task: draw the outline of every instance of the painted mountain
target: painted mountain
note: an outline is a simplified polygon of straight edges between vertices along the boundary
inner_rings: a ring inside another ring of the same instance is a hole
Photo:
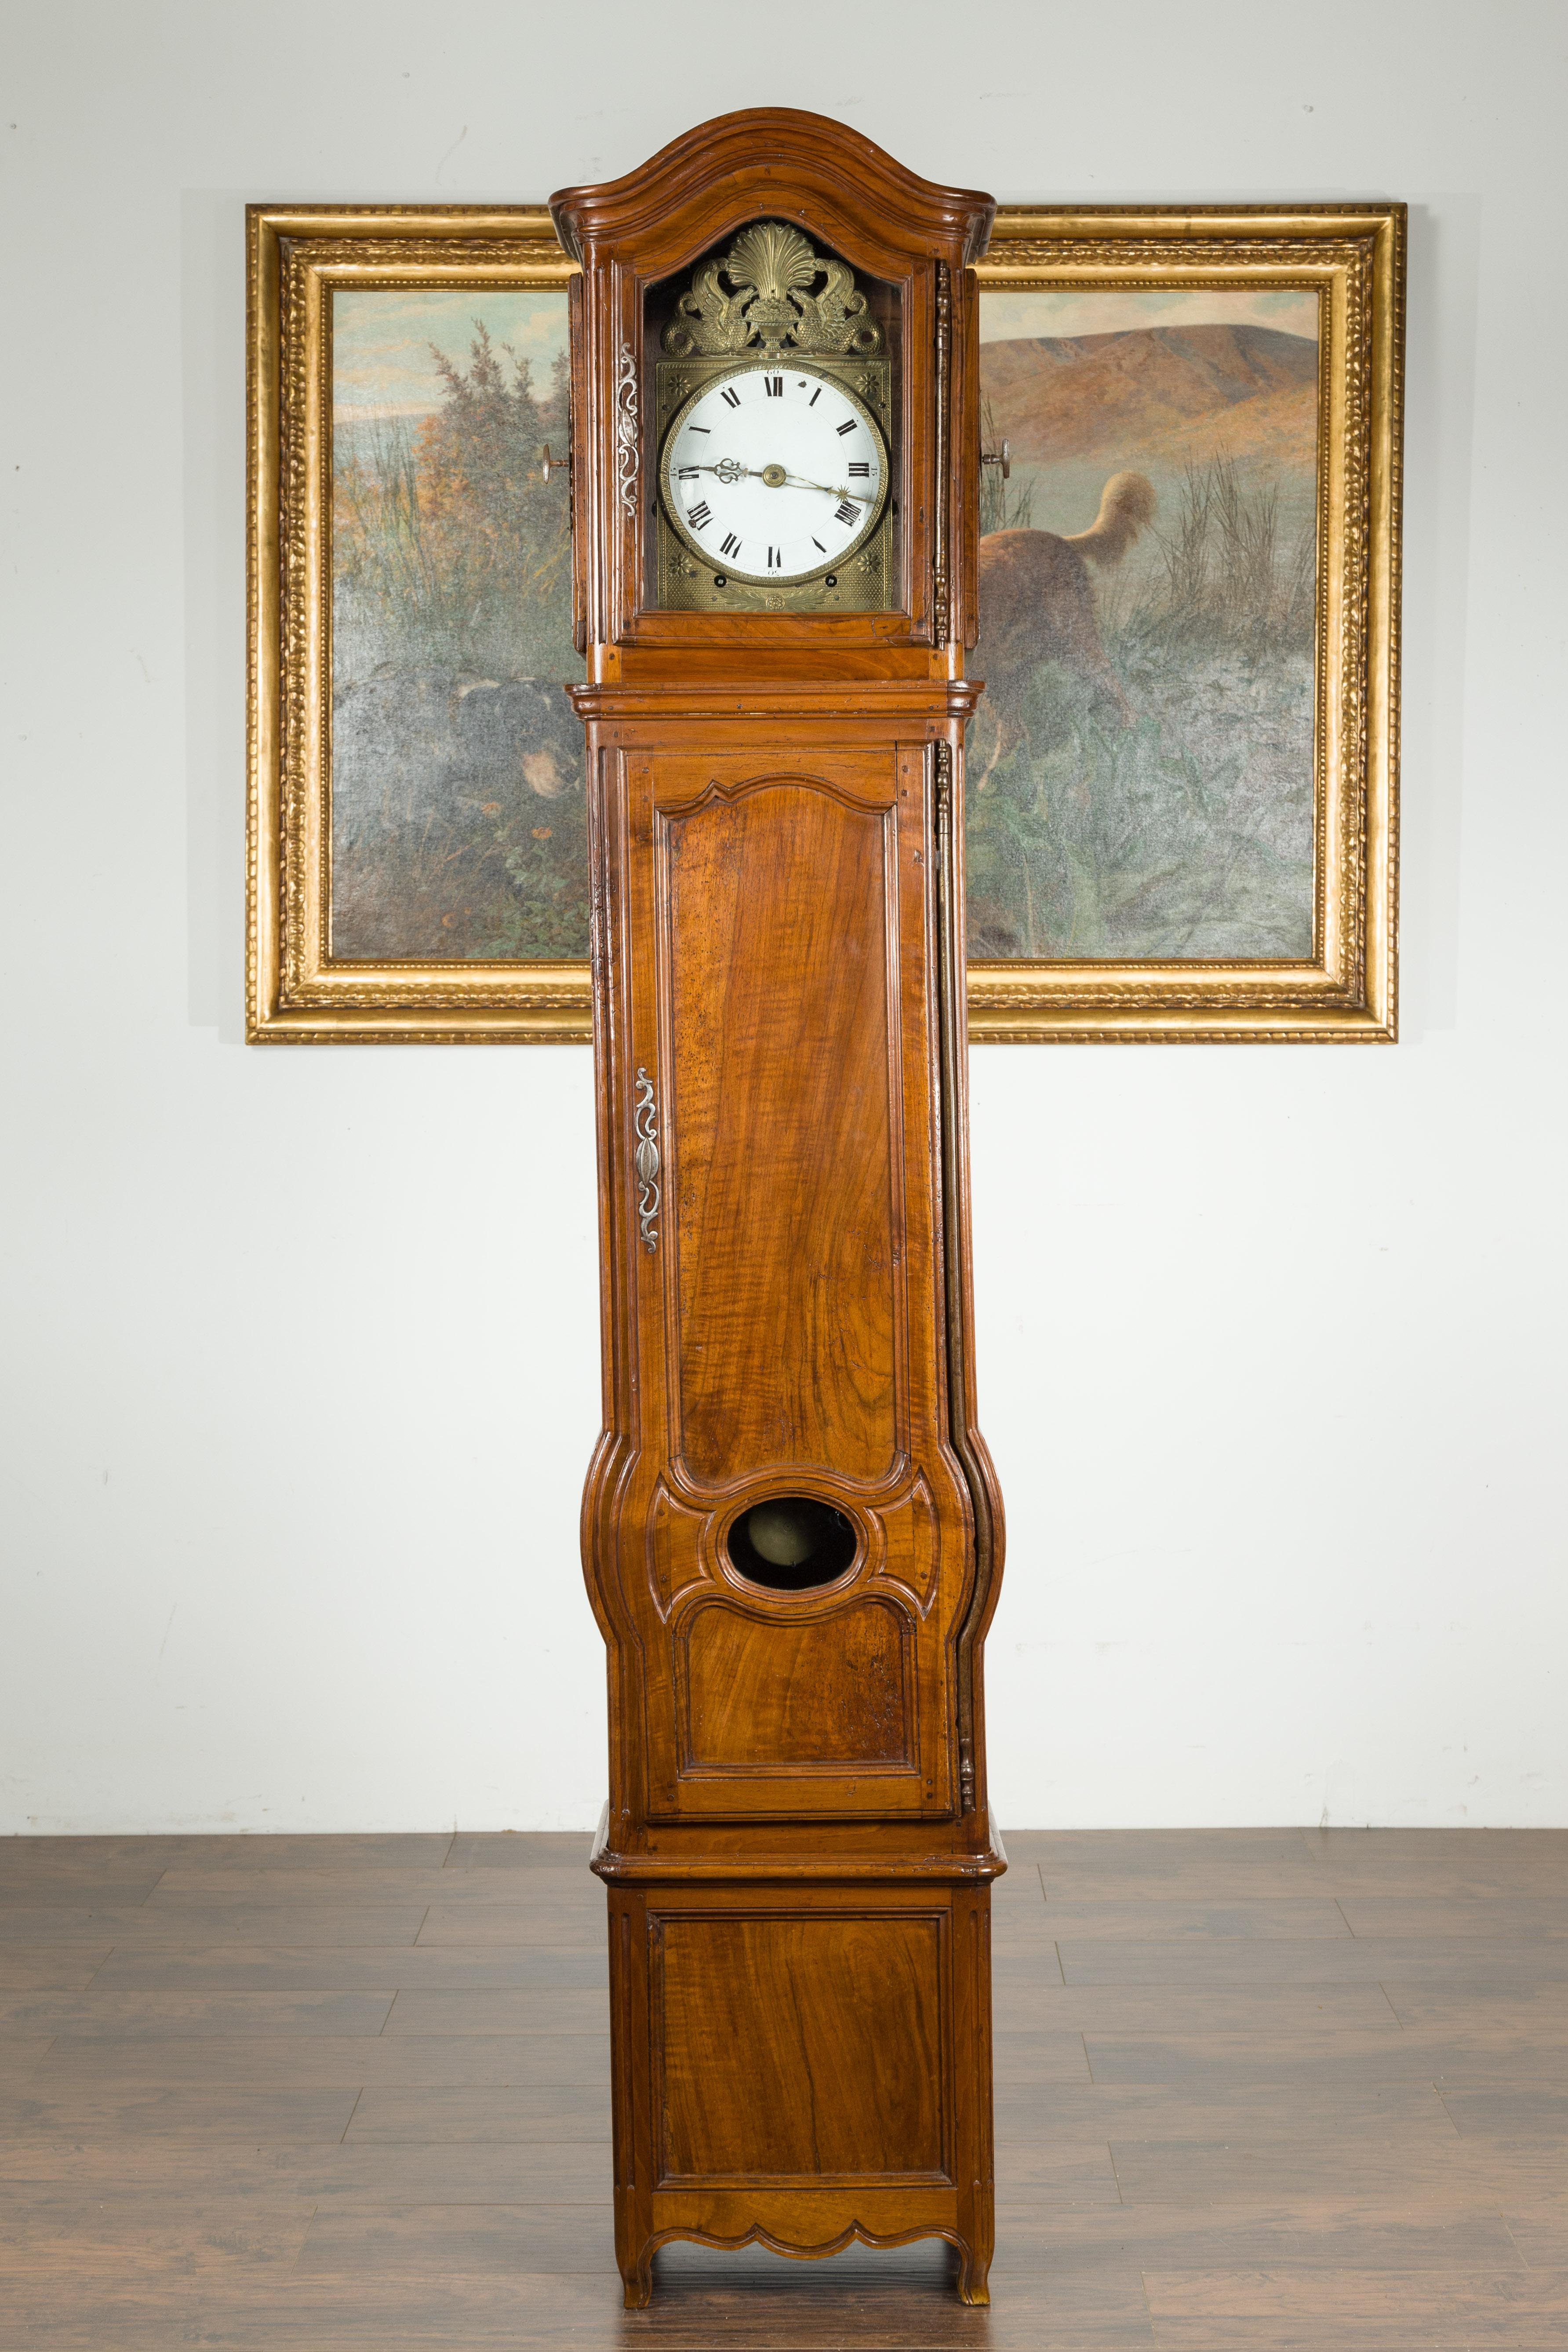
[[[1173,471],[1225,453],[1242,462],[1291,469],[1314,464],[1319,351],[1315,341],[1258,326],[1199,325],[1065,338],[1032,338],[984,343],[981,357],[982,391],[1011,441],[1015,460],[1042,473],[1070,458],[1103,458],[1110,471],[1123,466]]]

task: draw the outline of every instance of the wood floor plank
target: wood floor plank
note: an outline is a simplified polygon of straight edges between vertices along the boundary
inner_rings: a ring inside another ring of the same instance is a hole
[[[354,2111],[358,2091],[347,2086],[277,2089],[266,2085],[176,2087],[141,2084],[99,2086],[89,2083],[41,2088],[36,2079],[23,2089],[0,2093],[0,2141],[20,2145],[26,2137],[58,2135],[129,2143],[150,2137],[200,2136],[271,2145],[294,2139],[340,2141]]]
[[[603,2016],[609,1974],[603,1935],[598,1950],[562,1949],[545,1946],[350,1946],[313,1945],[163,1947],[111,1951],[94,1982],[105,1990],[376,1990],[390,1983],[399,1991],[517,1988],[566,2000],[594,2000],[596,2015]]]
[[[1445,2273],[1405,2273],[1394,2282],[1383,2273],[1353,2269],[1334,2272],[1284,2266],[1271,2271],[1145,2272],[1143,2276],[1157,2343],[1176,2352],[1216,2352],[1227,2347],[1353,2347],[1353,2352],[1409,2352],[1412,2346],[1507,2347],[1507,2352],[1531,2352],[1568,2342],[1568,2275],[1505,2271],[1457,2277]]]
[[[441,1869],[455,1843],[452,1831],[430,1832],[319,1832],[184,1833],[113,1836],[46,1836],[0,1839],[0,1878],[8,1870],[87,1870],[107,1880],[118,1870],[150,1869],[156,1873],[185,1864],[211,1874],[237,1867],[247,1871],[346,1864],[351,1866]]]
[[[1469,2206],[1480,2193],[1488,2174],[1461,2137],[1405,2134],[1392,2142],[1373,2135],[1267,2136],[1226,2125],[1226,2137],[1206,2141],[1184,2133],[1165,2138],[1112,2139],[1110,2150],[1119,2192],[1125,2204],[1246,2205],[1282,2199],[1322,2199],[1348,2195],[1405,2203],[1415,2212],[1436,2202]]]
[[[34,2078],[51,2044],[50,2037],[43,2034],[35,2037],[0,2038],[0,2085],[16,2085]]]
[[[1120,2204],[1120,2196],[1109,2141],[1067,2143],[1037,2129],[1037,2117],[1031,2114],[1024,2137],[1015,2137],[1009,2128],[999,2128],[995,2154],[996,2193],[999,2200],[1026,2204],[1029,2210]]]
[[[373,1992],[241,1992],[133,1991],[95,1987],[81,1994],[28,1994],[0,2001],[0,2053],[11,2034],[29,2032],[70,2038],[168,2042],[243,2034],[268,2036],[378,2035],[387,2021],[395,1997],[395,1987]]]
[[[531,1987],[439,1989],[400,1990],[383,2030],[388,2035],[414,2034],[513,2035],[521,2033],[588,2034],[607,2042],[609,2026],[608,2002],[600,1992]]]
[[[1158,2036],[1089,2034],[1085,2037],[1089,2071],[1097,2084],[1198,2084],[1216,2089],[1232,2084],[1357,2082],[1429,2081],[1445,2089],[1477,2083],[1497,2084],[1503,2066],[1511,2064],[1511,2079],[1534,2084],[1548,2080],[1568,2084],[1568,2046],[1544,2042],[1519,2046],[1510,2058],[1493,2048],[1474,2052],[1450,2037],[1402,2032],[1390,2015],[1384,2029],[1327,2035],[1271,2033]]]
[[[1201,2083],[1118,2084],[1055,2082],[1021,2083],[1008,2074],[996,2084],[997,2128],[1016,2139],[1031,2122],[1043,2137],[1116,2140],[1129,2137],[1203,2141],[1219,2139],[1228,2131],[1255,2142],[1303,2142],[1315,2137],[1454,2141],[1458,2128],[1436,2086],[1427,2080],[1308,2083],[1226,2082],[1211,2089]]]
[[[523,1874],[480,1870],[456,1872],[374,1866],[361,1870],[339,1862],[330,1866],[247,1870],[235,1865],[217,1874],[186,1864],[162,1873],[145,1901],[160,1913],[173,1906],[263,1903],[277,1906],[397,1905],[438,1903],[456,1911],[470,1905],[488,1910],[494,1906],[574,1922],[584,1914],[603,1929],[606,1912],[604,1885],[585,1868],[570,1870],[537,1868]]]
[[[1563,2178],[1555,2194],[1506,2200],[1501,2216],[1525,2265],[1530,2268],[1568,2273],[1568,2177]]]
[[[1486,1898],[1385,1896],[1347,1893],[1337,1904],[1356,1937],[1444,1939],[1483,1937],[1490,1941],[1521,1942],[1568,1937],[1568,1897],[1514,1895]]]
[[[107,1836],[87,1835],[22,1834],[0,1838],[0,1877],[8,1873],[58,1866],[89,1869],[108,1877],[118,1868],[149,1865],[159,1870],[180,1853],[198,1851],[213,1856],[227,1839],[194,1833],[126,1834]]]
[[[448,1873],[469,1871],[500,1872],[545,1870],[552,1872],[579,1871],[589,1877],[588,1863],[593,1848],[593,1833],[574,1832],[458,1832],[454,1837],[444,1866]]]
[[[1568,1830],[1475,1830],[1442,1829],[1300,1832],[1302,1843],[1326,1891],[1338,1895],[1372,1894],[1378,1897],[1432,1896],[1451,1900],[1546,1894],[1568,1885]]]
[[[1070,2082],[1088,2084],[1090,2079],[1082,2034],[1070,2031],[1057,2032],[1012,2032],[1002,2037],[996,2060],[996,2073],[1007,2079],[1020,2084]]]
[[[1456,2088],[1445,2084],[1442,2089],[1444,2104],[1462,2137],[1481,2136],[1514,2141],[1542,2141],[1568,2151],[1568,2078],[1544,2082],[1536,2075],[1521,2075],[1506,2084],[1495,2082]],[[1568,2185],[1568,2167],[1565,2163],[1564,2180]]]
[[[1568,1981],[1568,1942],[1488,1942],[1479,1937],[1456,1937],[1437,1944],[1419,1938],[1354,1938],[1333,1939],[1142,1943],[1136,1940],[1060,1942],[1060,1964],[1068,1982],[1198,1981],[1213,1985],[1270,1982],[1322,1983],[1382,1980],[1508,1982]]]
[[[384,2105],[367,2128],[332,2148],[296,2147],[281,2154],[270,2170],[270,2189],[288,2192],[314,2210],[381,2210],[391,2205],[442,2203],[456,2207],[524,2204],[552,2216],[560,2204],[569,2214],[596,2212],[613,2221],[613,2172],[608,2137],[552,2143],[534,2134],[524,2139],[485,2137],[399,2139],[391,2136],[397,2119]],[[366,2094],[374,2104],[408,2095]],[[427,2114],[422,2107],[414,2120],[422,2127]]]
[[[0,2000],[7,2000],[17,1993],[32,1991],[64,1993],[83,1990],[110,1956],[112,1947],[106,1943],[97,1948],[84,1946],[0,1945]]]
[[[39,2089],[154,2082],[173,2087],[259,2084],[274,2087],[387,2084],[494,2087],[529,2084],[591,2085],[598,2100],[608,2081],[608,2042],[587,2036],[365,2036],[215,2034],[181,2042],[133,2036],[55,2037],[31,2079]]]
[[[1405,2029],[1436,2033],[1477,2047],[1551,2039],[1568,2048],[1568,1983],[1555,1981],[1527,1983],[1468,1982],[1456,1987],[1438,1983],[1411,1983],[1394,1979],[1384,1981],[1382,1988],[1395,2016]]]
[[[231,2196],[187,2193],[175,2203],[156,2192],[94,2199],[90,2203],[56,2193],[7,2198],[0,2213],[0,2272],[4,2273],[5,2303],[34,2280],[78,2294],[96,2276],[112,2284],[138,2275],[151,2280],[175,2275],[194,2284],[211,2275],[261,2273],[297,2263],[309,2238],[311,2212],[297,2197],[236,2200]]]
[[[438,2084],[416,2088],[368,2087],[361,2095],[346,2137],[351,2146],[369,2141],[433,2144],[447,2141],[494,2141],[519,2144],[538,2150],[546,2175],[552,2160],[561,2159],[561,2194],[581,2197],[583,2179],[591,2179],[594,2192],[602,2190],[609,2176],[605,2169],[584,2171],[581,2158],[567,2165],[567,2147],[597,2149],[607,2167],[610,2126],[609,2102],[603,2091],[561,2104],[558,2113],[570,2120],[547,2145],[540,2126],[541,2099],[522,2087],[447,2086]]]
[[[1199,1984],[1027,1984],[1012,1973],[997,1980],[993,2000],[996,2031],[1075,2029],[1088,2032],[1121,2031],[1166,2035],[1247,2031],[1291,2038],[1309,2032],[1324,2036],[1399,2029],[1400,2021],[1379,1983],[1342,1986],[1265,1984],[1214,1987]]]
[[[205,1902],[160,1906],[99,1906],[0,1908],[0,1942],[29,1945],[78,1943],[152,1950],[230,1943],[305,1945],[412,1945],[430,1907],[418,1896],[406,1902],[359,1906],[309,1904],[277,1909],[263,1899],[228,1903],[217,1895]]]
[[[363,2091],[349,2136],[351,2140],[374,2138],[384,2131],[397,2137],[425,2127],[426,2116],[437,2135],[445,2123],[461,2137],[508,2138],[531,2147],[552,2160],[569,2146],[584,2146],[608,2151],[611,2122],[608,2074],[603,2083],[593,2085],[536,2082],[460,2084],[416,2082],[407,2089],[374,2084]],[[602,2187],[605,2176],[595,2176],[595,2187]]]
[[[1352,1930],[1337,1903],[1324,1897],[1224,1902],[1168,1899],[1048,1900],[1043,1907],[1040,1924],[1054,1938],[1076,1942],[1129,1938],[1142,1941],[1293,1939],[1349,1937]]]
[[[83,1864],[54,1864],[6,1868],[4,1853],[0,1851],[0,1916],[12,1910],[105,1905],[130,1908],[141,1906],[149,1898],[163,1874],[162,1869],[122,1869],[104,1874]]]
[[[1158,2204],[1064,2208],[998,2202],[997,2236],[1019,2263],[1048,2252],[1059,2265],[1093,2268],[1111,2253],[1162,2271],[1289,2267],[1331,2270],[1500,2272],[1527,2266],[1503,2216],[1483,2203],[1435,2205],[1415,2214],[1398,2201],[1320,2198],[1224,2206]]]
[[[1299,1831],[1197,1830],[1190,1831],[1043,1832],[1004,1832],[1010,1861],[1039,1868],[1048,1901],[1099,1901],[1150,1896],[1179,1901],[1189,1898],[1198,1885],[1210,1899],[1255,1901],[1292,1896],[1321,1898],[1326,1891]]]
[[[490,2273],[506,2279],[521,2267],[563,2278],[600,2277],[615,2262],[613,2207],[601,2202],[544,2208],[541,2225],[531,2199],[511,2204],[462,2205],[428,2201],[387,2204],[375,2210],[335,2209],[315,2216],[299,2257],[300,2273],[325,2273],[338,2279],[377,2278],[399,2273],[457,2271],[468,2276]]]
[[[0,2210],[58,2197],[84,2208],[161,2197],[175,2209],[192,2199],[224,2197],[239,2211],[252,2202],[289,2197],[310,2210],[331,2204],[377,2210],[397,2203],[511,2204],[555,2195],[559,2186],[556,2148],[535,2134],[522,2140],[351,2137],[226,2138],[211,2131],[98,2141],[64,2132],[30,2131],[0,2138]],[[566,2166],[576,2202],[613,2204],[608,2138],[596,2142],[574,2142]]]
[[[605,1917],[600,1906],[570,1912],[488,1898],[482,1902],[438,1898],[431,1902],[416,1938],[425,1948],[446,1944],[513,1946],[536,1943],[556,1948],[597,1953],[605,1948],[606,1937]]]

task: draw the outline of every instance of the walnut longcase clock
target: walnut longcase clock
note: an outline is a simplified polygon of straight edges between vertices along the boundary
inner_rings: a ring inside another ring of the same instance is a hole
[[[611,1793],[593,1864],[608,1886],[617,2255],[631,2305],[647,2300],[657,2247],[675,2236],[809,2255],[936,2234],[954,2244],[964,2298],[983,2303],[993,2241],[988,1889],[1005,1864],[986,1809],[980,1653],[1000,1577],[1001,1507],[974,1417],[968,1253],[960,800],[973,610],[978,457],[973,261],[990,227],[990,199],[920,181],[850,130],[805,114],[755,111],[704,126],[621,182],[557,196],[552,211],[575,257],[572,489],[593,841],[605,1423],[584,1496],[584,1565],[610,1662]]]

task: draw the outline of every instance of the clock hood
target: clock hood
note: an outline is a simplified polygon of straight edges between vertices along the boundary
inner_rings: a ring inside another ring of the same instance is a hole
[[[670,267],[721,233],[713,203],[721,189],[731,224],[786,211],[829,239],[850,234],[861,263],[898,274],[898,263],[918,254],[963,268],[984,254],[995,209],[994,199],[980,192],[940,186],[910,172],[862,133],[826,117],[792,109],[750,109],[731,113],[693,128],[619,180],[558,191],[549,207],[564,250],[582,263],[603,239],[636,253],[637,268],[653,272]]]

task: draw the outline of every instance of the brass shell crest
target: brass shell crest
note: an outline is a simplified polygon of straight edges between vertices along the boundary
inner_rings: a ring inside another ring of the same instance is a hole
[[[817,254],[801,232],[784,223],[763,220],[739,232],[723,260],[701,263],[662,337],[664,351],[675,358],[735,353],[759,342],[764,354],[777,354],[786,343],[795,352],[869,355],[884,349],[884,339],[847,264]]]

